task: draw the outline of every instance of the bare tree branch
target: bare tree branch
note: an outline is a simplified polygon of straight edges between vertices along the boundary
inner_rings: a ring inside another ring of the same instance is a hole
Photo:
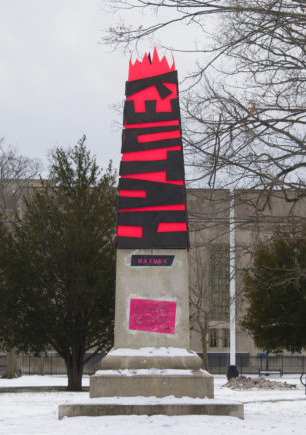
[[[24,194],[23,188],[27,188],[33,179],[38,176],[42,168],[41,164],[38,160],[29,158],[18,153],[16,149],[9,145],[6,145],[3,137],[0,141],[0,210],[6,219],[11,219],[18,207],[18,202]]]

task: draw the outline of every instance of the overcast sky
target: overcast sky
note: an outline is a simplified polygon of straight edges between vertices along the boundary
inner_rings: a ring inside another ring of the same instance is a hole
[[[105,166],[110,158],[117,164],[120,157],[120,132],[113,129],[112,123],[116,116],[109,106],[120,101],[124,96],[124,86],[127,75],[128,61],[127,55],[110,53],[110,48],[99,44],[102,34],[102,29],[106,27],[112,17],[101,11],[103,0],[0,0],[0,138],[4,137],[7,144],[12,144],[22,153],[31,157],[39,157],[47,167],[47,151],[58,145],[73,146],[83,134],[87,135],[89,148],[97,155],[99,164]]]
[[[40,158],[47,168],[47,151],[58,145],[65,147],[73,146],[82,135],[86,133],[88,146],[97,157],[99,165],[105,167],[111,158],[118,167],[120,156],[120,131],[113,126],[114,121],[120,120],[111,106],[122,101],[128,72],[129,54],[113,53],[110,48],[100,43],[103,31],[112,23],[120,19],[112,14],[107,14],[102,9],[105,5],[104,0],[0,0],[0,138],[4,137],[7,144],[11,144],[26,156]],[[147,49],[154,47],[155,40],[151,39]],[[176,54],[176,66],[180,63]],[[178,39],[173,32],[172,37]],[[140,17],[135,17],[136,23]]]

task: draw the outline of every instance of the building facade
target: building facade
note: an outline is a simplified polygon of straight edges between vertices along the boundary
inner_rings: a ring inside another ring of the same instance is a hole
[[[296,200],[296,194],[292,192],[266,192],[258,190],[234,190],[234,202],[231,202],[231,190],[191,189],[187,192],[188,202],[190,244],[189,267],[191,334],[191,347],[198,352],[203,352],[205,341],[208,353],[229,353],[229,338],[230,278],[230,249],[235,252],[235,298],[234,302],[236,307],[236,350],[238,354],[254,356],[261,354],[264,350],[256,348],[251,336],[241,328],[240,323],[246,312],[247,306],[243,296],[243,271],[252,264],[252,252],[258,241],[268,239],[276,229],[283,226],[288,227],[305,221],[306,203],[305,199]],[[230,207],[234,206],[234,243],[230,246]]]
[[[234,215],[235,237],[234,246],[230,246],[230,220],[231,194],[230,190],[222,189],[188,189],[187,194],[187,201],[190,245],[189,256],[190,321],[191,327],[191,348],[200,353],[207,351],[212,354],[219,353],[228,354],[230,342],[229,320],[230,300],[229,290],[230,282],[230,254],[231,248],[235,253],[235,298],[234,302],[236,307],[236,353],[254,356],[261,353],[262,349],[257,349],[251,336],[240,327],[240,322],[246,311],[247,306],[243,296],[243,270],[252,264],[252,251],[258,241],[268,239],[278,226],[286,226],[305,220],[306,213],[306,201],[303,199],[296,203],[294,192],[273,192],[273,196],[258,190],[234,190]],[[9,224],[14,220],[16,211],[21,218],[24,211],[23,202],[24,196],[29,197],[34,190],[41,186],[40,180],[11,180],[0,185],[0,203],[1,219]]]

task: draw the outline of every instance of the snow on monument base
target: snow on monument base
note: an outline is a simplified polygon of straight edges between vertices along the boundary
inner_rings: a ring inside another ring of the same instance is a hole
[[[202,361],[196,353],[182,348],[148,348],[130,349],[113,349],[102,361],[102,369],[90,378],[90,397],[103,397],[122,396],[127,397],[140,396],[147,397],[151,396],[160,397],[165,397],[171,395],[177,397],[181,397],[186,396],[194,398],[214,398],[213,377],[201,369]]]
[[[174,347],[161,347],[157,348],[151,347],[142,347],[138,348],[125,348],[113,349],[102,359],[101,366],[101,370],[124,370],[155,369],[177,369],[198,370],[202,368],[202,359],[193,351],[182,348]]]

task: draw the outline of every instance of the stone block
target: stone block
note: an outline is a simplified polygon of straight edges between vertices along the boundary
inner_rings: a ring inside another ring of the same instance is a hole
[[[161,398],[171,395],[177,397],[182,397],[187,396],[193,398],[214,398],[213,377],[203,371],[199,371],[179,370],[177,374],[171,374],[155,371],[155,374],[140,374],[136,372],[125,374],[115,374],[112,370],[110,375],[102,370],[90,378],[90,398],[101,397],[109,397],[118,396],[127,397],[142,396],[146,397],[153,396]]]
[[[150,403],[146,404],[119,404],[114,402],[114,399],[110,399],[110,403],[99,403],[69,404],[63,404],[59,406],[58,418],[61,419],[64,417],[91,416],[103,416],[126,415],[165,415],[169,416],[184,415],[204,415],[227,416],[237,417],[244,420],[244,413],[243,404],[235,402],[230,403],[225,403],[212,400],[212,401],[204,403],[190,403],[186,402],[182,399],[182,403],[160,403],[154,404]]]
[[[103,370],[142,369],[180,369],[197,370],[201,369],[203,363],[201,358],[194,352],[183,348],[140,348],[138,349],[113,349],[102,359],[101,364],[102,371]]]

